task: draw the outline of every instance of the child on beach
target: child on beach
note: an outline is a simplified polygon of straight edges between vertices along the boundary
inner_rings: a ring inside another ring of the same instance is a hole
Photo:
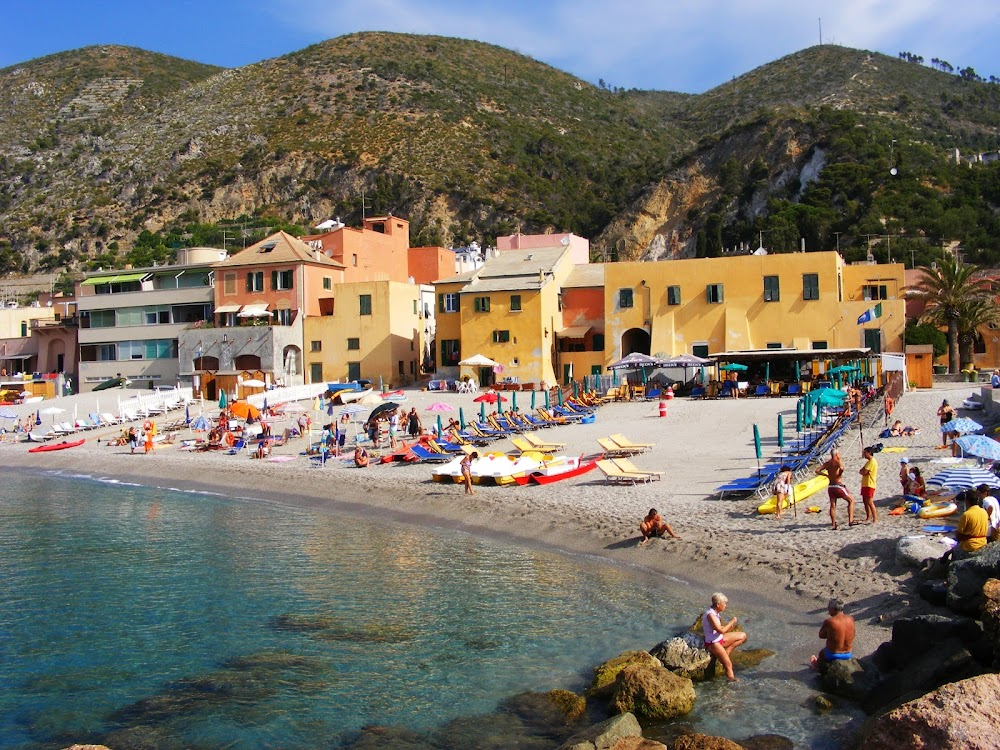
[[[464,456],[460,464],[461,471],[465,487],[465,495],[474,495],[475,493],[472,487],[472,480],[471,469],[472,461],[478,457],[478,452],[473,451]]]

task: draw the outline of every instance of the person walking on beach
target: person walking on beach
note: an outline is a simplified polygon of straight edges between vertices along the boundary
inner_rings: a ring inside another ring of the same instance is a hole
[[[415,407],[412,407],[409,413],[407,424],[407,430],[409,435],[414,438],[418,437],[421,432],[421,424]]]
[[[472,461],[478,457],[478,452],[472,451],[464,456],[460,464],[461,473],[464,481],[466,495],[475,495],[472,485],[472,478],[471,469]]]
[[[702,618],[705,649],[722,664],[728,680],[732,682],[736,680],[730,655],[736,648],[746,642],[748,635],[744,632],[732,632],[737,623],[737,618],[733,617],[727,624],[723,625],[720,616],[728,606],[728,599],[723,593],[714,593],[711,598],[712,605],[704,614]]]
[[[670,525],[662,517],[655,508],[651,508],[640,524],[639,528],[643,538],[638,546],[646,546],[652,537],[657,537],[662,538],[665,533],[673,538],[680,539],[680,536],[676,534]]]
[[[391,451],[397,449],[397,438],[399,431],[399,419],[398,410],[395,409],[390,412],[388,420],[388,427],[390,442]]]
[[[775,514],[776,519],[780,519],[782,510],[785,505],[794,502],[792,495],[793,489],[793,474],[791,468],[786,465],[782,465],[775,480],[774,489],[776,499]]]
[[[865,522],[872,523],[877,522],[877,512],[874,502],[874,498],[877,481],[878,465],[874,456],[875,450],[869,445],[863,449],[862,455],[866,462],[860,470],[861,478],[861,495],[865,511]]]
[[[887,393],[884,399],[884,403],[885,425],[887,426],[894,410],[895,401],[892,396]]]
[[[937,413],[942,427],[947,423],[954,419],[956,413],[954,409],[947,400],[943,400],[941,406],[938,408]],[[941,448],[947,448],[949,432],[942,430],[942,443]]]
[[[830,662],[840,660],[847,660],[852,658],[852,649],[855,636],[855,623],[854,618],[844,612],[844,602],[838,598],[831,598],[828,603],[828,612],[829,616],[823,623],[819,632],[819,637],[826,639],[826,645],[816,656],[811,657],[811,666],[823,672]]]
[[[138,446],[138,435],[134,426],[130,426],[128,433],[128,443],[130,447],[130,453],[133,454]]]
[[[817,475],[826,475],[829,479],[828,495],[830,502],[830,516],[833,531],[838,529],[836,503],[838,499],[844,499],[847,504],[847,513],[849,526],[853,526],[860,522],[854,522],[854,499],[843,484],[844,465],[838,449],[833,448],[830,459],[817,470]]]

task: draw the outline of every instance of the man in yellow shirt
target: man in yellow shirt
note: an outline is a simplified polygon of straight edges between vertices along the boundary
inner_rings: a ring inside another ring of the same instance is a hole
[[[874,497],[877,480],[878,466],[874,456],[874,449],[870,447],[865,447],[862,452],[866,462],[860,470],[861,478],[861,495],[865,511],[865,521],[872,523],[877,522],[877,513],[874,502]]]
[[[966,510],[960,518],[956,531],[956,537],[959,542],[958,548],[967,553],[974,553],[986,546],[989,529],[989,515],[978,503],[978,496],[976,492],[970,490],[965,493]]]

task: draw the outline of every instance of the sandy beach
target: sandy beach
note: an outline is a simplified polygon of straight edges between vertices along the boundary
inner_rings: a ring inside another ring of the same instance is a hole
[[[733,495],[720,499],[713,488],[730,479],[748,475],[756,468],[752,424],[758,423],[766,458],[778,455],[777,417],[783,414],[786,441],[795,438],[795,399],[773,398],[707,401],[671,400],[666,418],[658,417],[657,402],[614,402],[601,407],[593,424],[559,426],[543,431],[544,438],[566,443],[566,455],[597,454],[597,438],[620,432],[637,442],[655,443],[653,450],[632,459],[639,467],[666,472],[663,481],[633,486],[610,486],[598,471],[544,487],[478,487],[475,496],[464,496],[461,485],[432,483],[429,465],[396,463],[361,469],[334,460],[319,468],[300,455],[306,441],[294,439],[272,455],[296,457],[283,462],[252,460],[244,453],[236,455],[179,451],[177,445],[162,446],[147,456],[107,444],[119,431],[118,427],[79,433],[88,440],[79,449],[28,455],[29,444],[11,442],[10,434],[0,446],[0,460],[5,466],[116,478],[152,486],[208,490],[320,510],[327,509],[450,528],[602,558],[663,573],[706,592],[725,590],[734,601],[749,596],[761,605],[801,613],[804,621],[820,623],[828,596],[840,595],[861,624],[855,654],[866,655],[886,639],[894,617],[924,609],[913,593],[913,571],[895,563],[895,542],[902,536],[918,532],[923,523],[912,515],[888,516],[888,505],[899,496],[898,459],[906,455],[928,478],[947,465],[933,462],[949,454],[936,449],[941,437],[935,411],[945,397],[956,407],[975,390],[967,383],[904,394],[893,415],[921,431],[916,436],[882,439],[884,446],[904,446],[905,453],[879,453],[878,524],[849,527],[842,507],[840,529],[831,530],[825,491],[800,504],[797,517],[787,511],[780,519],[755,513],[760,499]],[[468,418],[480,413],[472,395],[407,390],[405,408],[416,407],[426,427],[437,420],[425,407],[440,400],[452,405],[456,419],[460,406]],[[855,428],[841,442],[848,488],[857,499],[856,518],[865,518],[859,495],[862,439]],[[651,506],[659,509],[683,539],[658,540],[639,548],[638,523]],[[44,402],[81,415],[93,410],[94,395],[84,394]],[[882,426],[881,401],[864,412],[864,444],[875,443]],[[814,626],[803,626],[803,642],[793,648],[797,660],[816,648]],[[34,412],[37,405],[11,407],[20,417]],[[528,406],[531,394],[518,394],[521,409]],[[512,450],[507,440],[496,443],[495,450]],[[821,513],[804,513],[808,505],[819,505]],[[275,435],[292,421],[275,424]],[[183,428],[177,440],[193,436]],[[967,414],[981,422],[982,411]]]

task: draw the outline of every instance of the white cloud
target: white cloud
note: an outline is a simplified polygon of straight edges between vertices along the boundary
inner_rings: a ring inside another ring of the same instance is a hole
[[[514,0],[501,4],[481,0],[459,1],[372,0],[364,3],[317,0],[272,0],[274,17],[320,40],[359,30],[380,30],[470,38],[511,48],[596,83],[600,77],[614,85],[699,92],[781,56],[818,43],[820,17],[825,42],[894,54],[904,50],[930,57],[943,57],[955,64],[973,64],[981,74],[1000,73],[989,69],[993,59],[991,31],[1000,25],[1000,4],[992,0],[952,0],[948,5],[935,0],[825,0],[815,3],[787,0],[717,0],[699,3],[694,0],[633,0],[627,4],[602,0]]]

